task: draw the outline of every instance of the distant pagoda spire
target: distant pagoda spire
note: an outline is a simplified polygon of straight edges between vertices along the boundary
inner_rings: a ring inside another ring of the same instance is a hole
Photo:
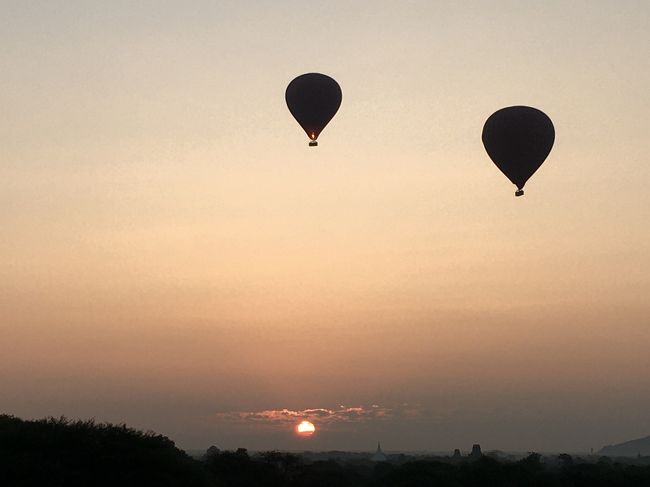
[[[382,452],[379,440],[378,442],[377,449],[374,455],[372,456],[371,460],[375,462],[383,462],[387,461],[387,459],[386,455]]]

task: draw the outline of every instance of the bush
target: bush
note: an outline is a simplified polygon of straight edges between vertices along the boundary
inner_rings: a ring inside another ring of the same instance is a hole
[[[25,486],[71,487],[82,486],[155,486],[159,487],[184,486],[190,487],[207,485],[201,464],[193,460],[175,446],[174,442],[163,436],[150,432],[143,432],[125,426],[89,421],[71,421],[65,418],[51,418],[33,421],[25,421],[8,415],[0,415],[0,485],[20,487]]]

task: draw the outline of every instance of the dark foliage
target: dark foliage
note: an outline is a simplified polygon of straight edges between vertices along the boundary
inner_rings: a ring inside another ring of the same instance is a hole
[[[212,475],[212,485],[261,487],[272,486],[303,487],[350,486],[363,487],[542,487],[650,486],[650,466],[627,465],[603,460],[591,463],[576,461],[566,454],[553,459],[549,464],[542,463],[541,455],[534,453],[519,461],[501,461],[485,456],[473,461],[466,459],[460,462],[452,462],[447,459],[426,459],[410,461],[398,464],[388,462],[375,464],[365,461],[353,461],[349,462],[332,460],[304,463],[299,456],[276,452],[269,452],[250,457],[242,448],[236,452],[222,452],[205,458],[205,462]]]
[[[67,487],[86,486],[155,486],[159,487],[176,486],[205,486],[204,472],[200,465],[175,446],[174,442],[163,436],[148,432],[141,432],[122,425],[100,424],[93,421],[70,421],[65,418],[52,418],[33,421],[26,421],[10,416],[0,415],[0,485],[16,487],[29,486]]]
[[[246,449],[241,448],[234,452],[227,451],[205,456],[205,465],[211,476],[212,485],[227,487],[272,487],[285,485],[281,468],[277,465],[270,463],[262,458],[253,460],[248,454]]]
[[[121,425],[99,424],[92,421],[69,421],[64,418],[27,421],[0,415],[0,486],[23,487],[131,486],[289,487],[505,487],[650,487],[650,467],[648,459],[628,459],[627,464],[607,458],[583,460],[566,454],[543,458],[535,452],[518,461],[499,460],[486,456],[475,458],[410,458],[396,455],[393,462],[372,463],[365,458],[311,461],[307,457],[274,451],[250,455],[246,449],[225,452],[211,446],[202,460],[194,460],[178,449],[169,438],[149,432],[145,433]]]

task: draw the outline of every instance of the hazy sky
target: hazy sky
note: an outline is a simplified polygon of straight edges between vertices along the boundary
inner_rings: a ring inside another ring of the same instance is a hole
[[[370,2],[208,1],[2,1],[0,10],[0,411],[26,418],[63,415],[118,422],[166,434],[186,448],[373,449],[379,439],[387,450],[497,448],[507,450],[583,450],[650,434],[650,136],[650,3],[646,1],[374,1]],[[484,119],[499,108],[520,103],[540,108],[553,119],[558,137],[548,160],[529,182],[523,199],[487,157],[480,139]],[[315,71],[333,76],[343,89],[343,105],[314,148],[286,108],[283,90],[296,75]],[[293,419],[312,419],[319,431],[307,441],[291,434]]]

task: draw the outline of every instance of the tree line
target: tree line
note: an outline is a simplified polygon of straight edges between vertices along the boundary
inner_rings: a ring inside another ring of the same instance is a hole
[[[446,457],[416,458],[403,457],[394,461],[374,463],[369,460],[311,460],[300,455],[274,451],[251,454],[244,448],[224,452],[212,446],[202,458],[192,458],[179,448],[167,437],[151,432],[143,432],[123,425],[57,418],[27,421],[9,415],[0,415],[0,485],[10,487],[80,487],[84,486],[139,487],[331,487],[446,487],[477,486],[630,487],[650,485],[650,462],[638,461],[624,463],[604,457],[596,461],[587,461],[564,454],[548,461],[535,452],[520,460],[502,460],[483,455],[476,459],[452,460]]]

